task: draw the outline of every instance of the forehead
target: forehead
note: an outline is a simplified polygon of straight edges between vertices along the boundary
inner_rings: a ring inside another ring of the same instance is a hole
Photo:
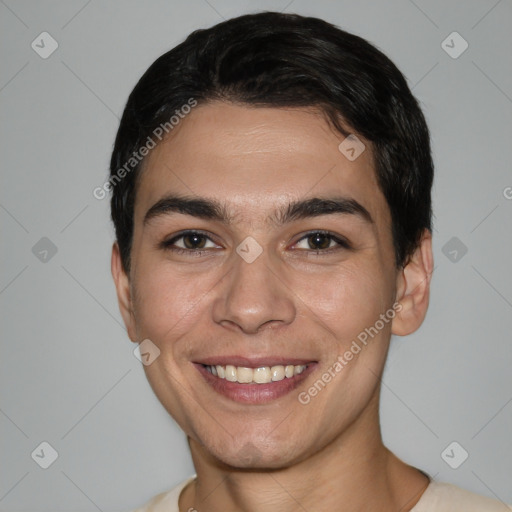
[[[174,128],[169,137],[154,148],[146,158],[137,189],[135,208],[135,223],[141,223],[146,211],[163,196],[170,194],[206,197],[225,203],[240,219],[254,222],[259,217],[292,200],[314,197],[341,195],[352,198],[364,205],[374,217],[386,219],[388,211],[386,202],[377,185],[370,145],[360,137],[366,148],[353,162],[338,148],[345,136],[332,129],[318,110],[299,108],[292,109],[257,107],[216,102],[197,106]]]

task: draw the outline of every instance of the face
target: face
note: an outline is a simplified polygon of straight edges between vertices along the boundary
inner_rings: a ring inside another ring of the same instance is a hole
[[[377,184],[370,145],[352,162],[337,148],[344,137],[330,128],[322,116],[312,110],[260,108],[215,103],[197,106],[165,140],[148,155],[136,193],[131,274],[123,277],[116,251],[113,258],[122,312],[132,341],[152,340],[161,353],[144,371],[158,399],[192,440],[217,460],[236,467],[280,467],[296,463],[321,450],[357,420],[376,410],[379,377],[383,368],[393,327],[399,320],[393,308],[403,277],[395,268],[389,208]]]

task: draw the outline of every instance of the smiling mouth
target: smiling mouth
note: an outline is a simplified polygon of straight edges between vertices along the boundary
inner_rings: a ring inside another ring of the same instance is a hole
[[[203,365],[209,373],[221,379],[242,384],[267,384],[273,382],[277,382],[294,377],[296,375],[300,375],[309,365],[289,365],[264,366],[256,368],[228,365]]]
[[[239,357],[225,357],[195,362],[194,365],[202,376],[207,385],[215,392],[233,401],[245,404],[265,404],[277,399],[284,397],[301,386],[318,365],[318,361],[298,360],[288,360],[280,358],[273,358],[265,360],[251,359]]]

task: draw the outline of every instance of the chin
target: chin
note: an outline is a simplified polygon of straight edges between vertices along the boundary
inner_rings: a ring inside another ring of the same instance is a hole
[[[295,458],[293,454],[293,450],[288,446],[284,444],[270,447],[268,443],[260,445],[256,442],[247,441],[239,447],[231,445],[228,449],[221,447],[216,454],[216,450],[209,451],[213,456],[227,466],[242,470],[265,470],[280,469],[292,465]]]

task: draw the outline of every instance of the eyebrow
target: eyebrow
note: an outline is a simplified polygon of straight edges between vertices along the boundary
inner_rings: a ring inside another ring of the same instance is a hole
[[[369,211],[355,199],[344,197],[334,197],[322,198],[314,197],[301,200],[294,201],[272,212],[268,221],[278,225],[283,225],[296,220],[316,217],[326,215],[354,215],[360,218],[368,224],[375,224]],[[188,215],[207,220],[215,220],[230,225],[234,220],[227,207],[218,201],[206,198],[170,195],[160,199],[148,209],[144,217],[143,224],[146,225],[150,220],[161,216],[179,213]]]

